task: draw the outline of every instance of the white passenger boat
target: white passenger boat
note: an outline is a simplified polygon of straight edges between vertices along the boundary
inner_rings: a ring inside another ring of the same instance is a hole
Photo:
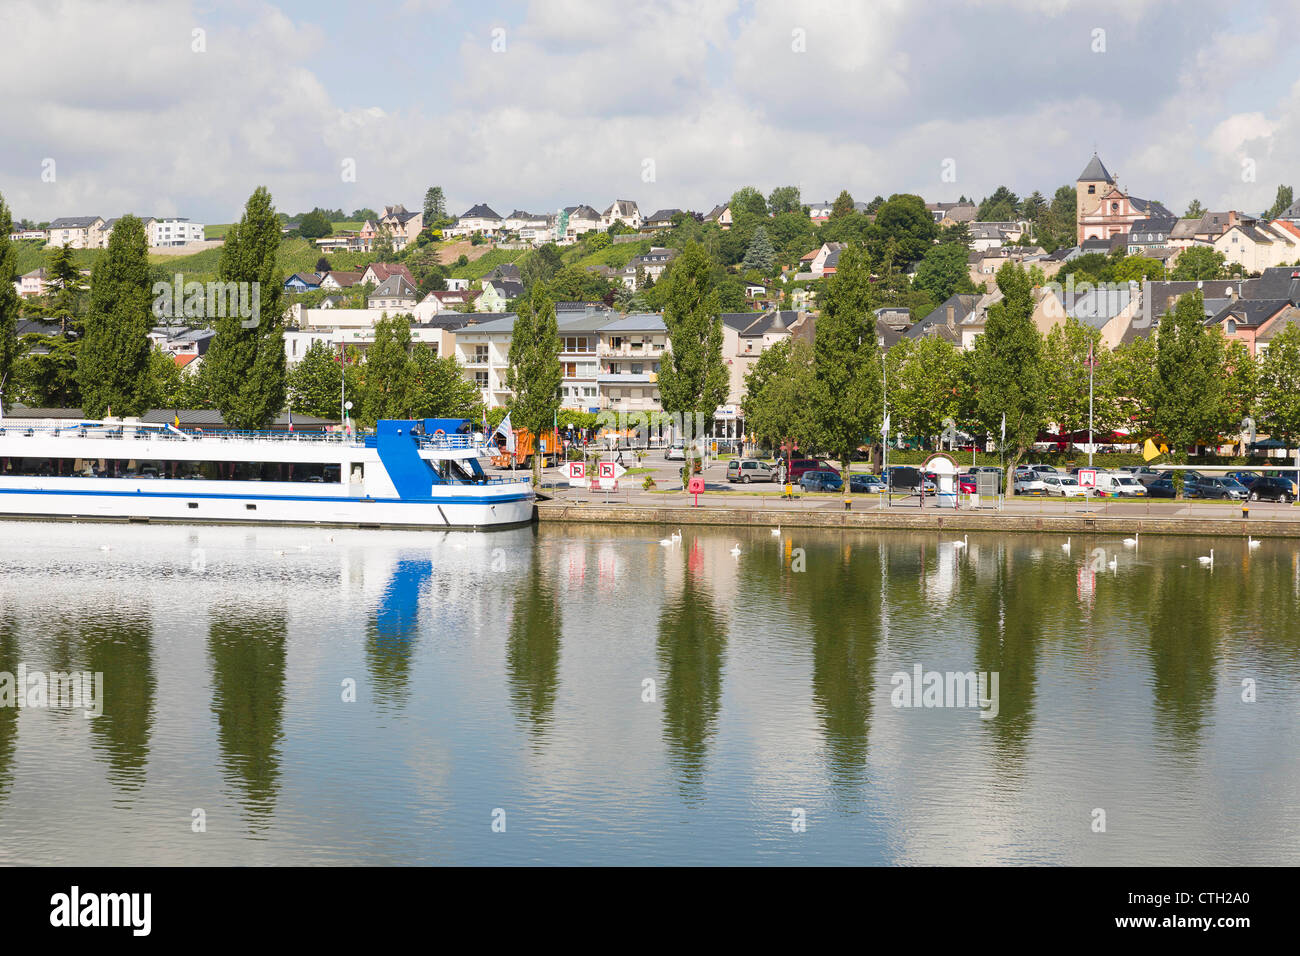
[[[534,493],[526,476],[488,475],[479,460],[486,448],[482,437],[473,435],[473,423],[462,419],[382,420],[372,436],[322,432],[254,432],[227,430],[188,430],[127,420],[9,420],[0,421],[0,516],[181,522],[322,524],[373,527],[482,528],[523,524],[533,519]]]

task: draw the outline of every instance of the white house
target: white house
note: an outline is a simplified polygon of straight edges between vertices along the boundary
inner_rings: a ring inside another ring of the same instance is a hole
[[[87,217],[64,217],[53,220],[50,224],[48,246],[64,246],[77,249],[96,248],[100,246],[100,231],[104,224],[104,220],[96,215]]]
[[[620,222],[633,229],[640,229],[643,221],[636,202],[628,200],[616,200],[611,205],[600,217],[601,229],[607,229],[616,222]]]
[[[151,247],[163,247],[182,246],[192,242],[201,242],[205,239],[204,226],[184,218],[173,217],[147,219],[146,224],[148,242]]]

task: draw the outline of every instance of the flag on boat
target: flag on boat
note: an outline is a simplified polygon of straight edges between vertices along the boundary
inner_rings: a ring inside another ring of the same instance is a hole
[[[508,412],[488,441],[494,440],[497,434],[504,434],[506,440],[505,449],[508,453],[514,455],[516,448],[516,442],[514,432],[512,428],[510,415]]]

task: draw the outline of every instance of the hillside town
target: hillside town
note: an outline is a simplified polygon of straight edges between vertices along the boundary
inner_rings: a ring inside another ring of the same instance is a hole
[[[941,341],[956,354],[971,353],[1005,295],[996,280],[1006,265],[1025,271],[1032,283],[1032,324],[1046,343],[1077,325],[1098,350],[1117,357],[1153,336],[1161,318],[1184,294],[1199,292],[1204,324],[1257,363],[1277,336],[1300,322],[1300,205],[1285,186],[1267,214],[1193,207],[1180,218],[1160,202],[1134,196],[1094,154],[1074,182],[1048,199],[1036,193],[1022,200],[1004,186],[984,200],[928,201],[904,194],[861,203],[844,191],[835,201],[804,203],[794,187],[779,187],[768,197],[748,186],[702,213],[667,207],[644,213],[633,199],[615,199],[602,209],[583,203],[536,215],[515,207],[506,216],[482,201],[457,216],[447,215],[441,188],[431,187],[422,211],[391,204],[335,229],[323,210],[278,220],[282,242],[298,241],[318,267],[284,273],[282,341],[289,382],[308,357],[323,350],[356,364],[399,322],[403,347],[450,360],[485,411],[509,409],[512,339],[521,308],[542,287],[553,303],[559,346],[559,408],[577,415],[662,413],[661,363],[674,349],[664,312],[675,263],[687,243],[703,244],[718,302],[726,393],[712,413],[712,435],[734,441],[754,432],[747,425],[747,383],[761,357],[777,344],[814,343],[828,292],[850,247],[867,247],[877,346],[901,359],[927,341]],[[70,316],[92,275],[90,268],[68,273],[68,250],[107,251],[120,217],[74,216],[39,224],[23,220],[10,231],[10,243],[63,261],[61,280],[49,264],[12,277],[23,311],[13,333],[24,346],[5,398],[21,406],[75,405],[75,377],[48,366],[68,361]],[[186,218],[142,218],[154,276],[179,283],[211,277],[212,265],[194,271],[177,252],[220,255],[225,240]],[[178,312],[151,324],[150,346],[175,366],[171,405],[194,393],[218,324]],[[1075,431],[1059,412],[1045,424],[1053,434]],[[1121,439],[1129,422],[1114,408],[1107,418]],[[915,432],[934,427],[935,416],[917,415],[908,423]],[[328,407],[299,400],[299,410],[328,415]]]

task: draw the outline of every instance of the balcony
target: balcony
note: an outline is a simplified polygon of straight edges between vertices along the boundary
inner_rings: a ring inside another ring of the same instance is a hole
[[[664,345],[650,344],[635,348],[628,345],[623,345],[617,347],[601,344],[598,350],[598,355],[602,357],[626,357],[630,358],[659,357],[664,353]]]

